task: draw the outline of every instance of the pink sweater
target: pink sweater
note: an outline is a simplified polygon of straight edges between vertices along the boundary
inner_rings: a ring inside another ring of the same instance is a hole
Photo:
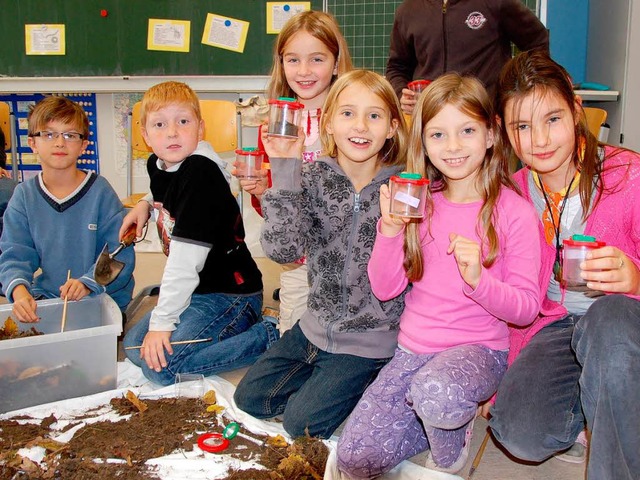
[[[537,281],[540,262],[535,209],[517,194],[503,187],[497,206],[497,229],[499,240],[499,255],[489,270],[483,268],[479,284],[475,290],[468,286],[461,277],[454,256],[447,253],[450,233],[456,233],[473,240],[480,241],[477,231],[478,214],[483,203],[459,204],[450,203],[440,192],[433,195],[434,213],[430,222],[423,222],[420,230],[425,261],[425,272],[423,278],[412,285],[405,298],[405,308],[400,320],[399,344],[415,353],[435,353],[458,345],[480,344],[496,350],[509,349],[509,336],[506,322],[525,326],[534,319],[540,307]],[[368,266],[369,276],[373,292],[381,301],[393,298],[402,293],[409,284],[403,266],[403,247],[404,231],[393,237],[384,237],[379,230]]]
[[[612,157],[606,159],[603,177],[604,193],[596,207],[588,217],[584,233],[619,248],[640,268],[640,156],[634,152],[622,150],[615,152],[615,147],[607,146],[604,154]],[[546,243],[541,222],[538,218],[537,225],[542,250],[540,275],[539,280],[541,309],[537,318],[531,325],[519,328],[514,326],[510,329],[511,348],[509,354],[510,365],[521,350],[537,332],[547,325],[567,315],[567,311],[564,306],[549,299],[546,295],[555,259],[555,248]],[[531,201],[528,183],[530,168],[523,168],[514,175],[514,179],[521,189],[525,198]]]

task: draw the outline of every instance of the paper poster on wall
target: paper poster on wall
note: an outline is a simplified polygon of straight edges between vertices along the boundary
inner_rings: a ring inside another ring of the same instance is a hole
[[[190,21],[159,19],[149,19],[148,26],[148,31],[147,50],[183,52],[189,52],[190,42]]]
[[[266,2],[267,14],[267,21],[266,32],[269,34],[278,34],[287,20],[297,13],[311,9],[311,2]]]
[[[65,55],[65,24],[25,24],[25,39],[26,55]]]
[[[211,46],[242,53],[244,49],[250,23],[242,20],[241,20],[208,13],[205,25],[202,39],[202,43]]]

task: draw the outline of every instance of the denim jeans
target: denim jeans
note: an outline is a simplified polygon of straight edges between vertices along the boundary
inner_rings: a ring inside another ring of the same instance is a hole
[[[275,324],[267,319],[261,320],[262,295],[238,296],[215,293],[210,294],[193,294],[189,306],[180,316],[180,322],[171,335],[171,341],[190,340],[212,338],[211,342],[196,343],[181,345],[173,345],[173,355],[167,355],[168,366],[159,372],[150,369],[140,357],[140,350],[125,350],[128,358],[135,364],[141,367],[145,376],[154,382],[163,385],[168,385],[174,382],[176,373],[190,373],[208,376],[243,367],[251,364],[272,344],[279,338]],[[150,313],[133,326],[126,335],[123,342],[124,346],[141,345],[149,328]]]
[[[640,476],[640,416],[636,411],[640,386],[640,301],[621,295],[610,295],[597,299],[582,318],[570,315],[542,329],[522,351],[514,363],[508,370],[499,388],[490,423],[496,439],[518,458],[533,461],[543,461],[558,452],[570,447],[586,423],[591,433],[588,473],[589,480],[637,480]]]
[[[283,427],[292,438],[306,435],[306,428],[311,436],[328,438],[350,413],[366,388],[390,359],[373,359],[344,354],[335,354],[322,351],[307,340],[297,322],[292,328],[284,333],[281,339],[262,356],[248,371],[237,387],[234,398],[239,408],[257,418],[268,418],[283,414],[284,418]]]

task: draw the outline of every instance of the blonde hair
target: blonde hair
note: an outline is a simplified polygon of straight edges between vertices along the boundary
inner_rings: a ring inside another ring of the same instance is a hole
[[[287,82],[283,66],[283,54],[288,41],[298,32],[305,31],[322,42],[332,54],[337,66],[337,73],[332,80],[353,68],[347,44],[334,17],[327,13],[319,11],[304,11],[293,16],[285,23],[274,44],[272,69],[270,74],[271,78],[267,90],[268,98],[275,98],[283,96],[295,98],[296,95]]]
[[[39,131],[45,128],[49,122],[57,121],[74,126],[82,134],[84,139],[87,140],[89,136],[89,122],[86,113],[79,104],[65,97],[59,96],[47,96],[29,109],[28,118],[28,136],[32,137]]]
[[[153,86],[146,91],[141,102],[141,126],[145,126],[148,114],[172,104],[184,104],[191,108],[197,117],[198,121],[202,121],[199,98],[193,90],[185,83],[172,81],[167,81]]]
[[[401,109],[398,98],[390,84],[384,77],[371,71],[363,70],[352,70],[339,78],[332,86],[324,103],[320,129],[320,137],[324,153],[331,157],[337,157],[337,147],[332,134],[327,133],[326,125],[332,118],[337,107],[337,101],[340,94],[349,86],[355,83],[361,84],[380,98],[389,111],[391,121],[395,120],[399,123],[394,136],[386,140],[378,155],[379,161],[384,164],[391,165],[405,165],[408,141],[407,127]]]
[[[430,192],[447,191],[447,179],[429,160],[424,142],[424,131],[429,121],[433,118],[447,105],[451,105],[472,118],[485,124],[490,133],[493,133],[494,143],[487,151],[478,174],[477,187],[483,197],[483,205],[479,213],[477,231],[479,236],[488,248],[483,259],[483,266],[488,267],[494,263],[498,254],[499,244],[495,225],[495,208],[503,184],[515,190],[509,171],[508,160],[504,153],[499,133],[499,129],[490,98],[482,83],[474,77],[460,75],[456,73],[449,73],[440,77],[428,86],[420,96],[413,116],[407,170],[427,176],[430,181]],[[420,280],[424,272],[424,264],[418,223],[409,223],[405,237],[405,268],[410,281]],[[427,221],[430,221],[433,209],[432,199],[429,194],[427,205]]]

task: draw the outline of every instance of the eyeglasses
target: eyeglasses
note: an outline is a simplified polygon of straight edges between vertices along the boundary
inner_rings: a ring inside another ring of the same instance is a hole
[[[41,131],[34,134],[33,133],[33,137],[40,137],[44,141],[48,142],[58,138],[61,134],[64,140],[70,142],[79,142],[84,139],[84,135],[79,133],[73,132],[59,132],[45,131]]]

